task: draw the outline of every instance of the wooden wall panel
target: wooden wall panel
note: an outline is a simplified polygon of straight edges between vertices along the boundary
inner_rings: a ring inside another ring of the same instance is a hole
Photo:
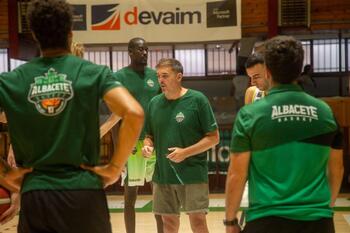
[[[0,44],[7,44],[9,36],[8,33],[8,0],[0,0]]]
[[[333,30],[346,29],[350,30],[350,0],[311,0],[311,7],[310,11],[311,17],[310,27],[311,31],[322,30]],[[267,35],[268,31],[268,4],[269,0],[242,0],[242,36],[245,37],[257,35]],[[283,32],[292,31],[300,31],[295,28],[283,28]],[[275,14],[279,14],[276,11]],[[301,30],[301,33],[304,31],[304,30]]]
[[[310,11],[311,15],[311,30],[334,29],[350,29],[350,0],[311,0],[311,7]]]
[[[268,30],[267,24],[268,14],[268,0],[242,0],[242,36],[245,37],[254,36],[264,34],[266,34]]]

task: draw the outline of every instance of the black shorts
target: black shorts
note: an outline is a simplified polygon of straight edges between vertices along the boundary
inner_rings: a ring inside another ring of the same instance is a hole
[[[242,233],[335,233],[333,218],[322,218],[318,220],[310,221],[301,221],[272,216],[268,217],[261,218],[248,222],[247,223]]]
[[[37,190],[24,193],[21,198],[21,207],[18,226],[18,233],[112,233],[110,219],[105,193],[103,190],[51,191],[53,190],[41,191]]]

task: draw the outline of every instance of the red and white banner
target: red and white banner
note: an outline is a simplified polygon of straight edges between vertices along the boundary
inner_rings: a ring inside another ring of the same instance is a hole
[[[74,40],[87,44],[94,44],[127,43],[132,37],[141,37],[150,42],[192,42],[209,41],[232,40],[241,39],[241,0],[210,1],[202,0],[111,0],[85,0],[83,5],[81,0],[69,0],[68,2],[72,4],[74,11]]]

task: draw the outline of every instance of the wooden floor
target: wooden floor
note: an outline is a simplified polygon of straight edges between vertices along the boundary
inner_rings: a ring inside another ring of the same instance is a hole
[[[155,221],[151,213],[137,213],[137,217],[136,232],[143,233],[156,233]],[[221,233],[225,232],[224,225],[223,227],[222,220],[224,217],[224,212],[210,212],[207,217],[207,219],[210,233]],[[346,222],[344,215],[350,217],[350,212],[336,212],[335,217],[336,233],[350,233],[350,223]],[[113,233],[125,233],[123,217],[123,213],[111,213],[111,219],[112,223]],[[17,216],[14,220],[7,224],[0,227],[0,233],[16,233],[16,223],[18,220]],[[181,217],[180,233],[192,233],[187,216],[183,215]]]
[[[156,233],[155,221],[152,213],[137,213],[136,218],[136,232],[141,233]],[[217,212],[211,211],[207,216],[208,225],[211,233],[222,233],[226,231],[222,223],[222,219],[224,218],[224,212]],[[350,233],[350,212],[337,211],[334,218],[335,220],[336,233]],[[111,213],[111,218],[113,233],[125,233],[123,215],[123,213]],[[0,227],[0,233],[16,233],[16,228],[18,217],[17,217],[10,222]],[[191,233],[190,224],[189,225],[188,217],[184,214],[182,214],[181,217],[180,233]],[[149,197],[139,197],[144,198],[149,199]],[[119,199],[122,197],[113,197]]]

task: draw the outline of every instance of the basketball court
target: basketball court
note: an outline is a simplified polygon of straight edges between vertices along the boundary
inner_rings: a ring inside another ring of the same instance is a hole
[[[227,231],[223,222],[225,218],[225,181],[230,159],[232,126],[239,108],[243,106],[244,93],[248,85],[245,63],[250,55],[262,49],[265,40],[278,35],[294,35],[304,50],[303,68],[308,65],[314,70],[305,76],[314,82],[301,88],[309,94],[324,101],[331,107],[340,127],[344,130],[344,172],[341,190],[334,207],[334,224],[336,233],[350,233],[350,74],[350,0],[327,1],[323,0],[244,0],[170,1],[148,0],[141,1],[99,0],[66,0],[72,5],[74,16],[73,27],[69,27],[74,33],[73,39],[85,46],[85,51],[79,56],[93,63],[106,66],[112,71],[116,72],[130,65],[130,50],[127,44],[133,35],[145,38],[150,45],[147,49],[147,66],[155,69],[161,58],[175,58],[183,64],[184,87],[202,92],[209,100],[219,127],[220,143],[207,151],[210,193],[209,198],[209,212],[206,219],[210,233],[222,233]],[[29,0],[0,0],[0,74],[10,72],[40,54],[32,35],[26,16]],[[156,219],[152,211],[152,197],[149,184],[140,188],[139,193],[149,195],[138,195],[135,207],[136,211],[136,233],[157,233]],[[124,204],[123,188],[117,183],[106,189],[109,210],[113,233],[126,233],[126,226],[131,217],[126,210],[127,218],[124,219]],[[109,132],[96,147],[96,154],[100,145],[101,164],[108,164],[113,154],[112,134]],[[6,124],[0,124],[0,143],[0,155],[6,158],[9,148],[8,129]],[[12,220],[0,227],[0,233],[16,233],[19,219],[18,213]],[[193,232],[187,215],[183,213],[180,218],[179,233],[189,233]],[[241,204],[239,217],[248,206],[248,197],[245,191]],[[46,100],[45,106],[49,106],[59,105],[50,97],[51,102]],[[102,231],[100,225],[96,225],[97,214],[90,223]],[[44,205],[41,198],[39,204],[50,209],[52,201]],[[55,222],[60,222],[49,215],[41,215]],[[180,179],[174,167],[172,167],[181,184],[188,184]],[[154,87],[153,80],[145,82],[150,87]],[[180,112],[179,119],[178,123],[184,119],[184,114]],[[74,184],[67,190],[73,190],[79,185]],[[285,117],[277,120],[287,122],[289,118]],[[34,190],[47,189],[38,185]],[[10,139],[15,146],[16,136]],[[89,202],[80,206],[94,206]],[[84,219],[80,212],[76,219]],[[30,207],[28,218],[33,218]],[[38,226],[44,222],[40,216]],[[86,213],[100,213],[95,211],[86,211]],[[70,225],[63,221],[63,225],[71,227]],[[272,210],[270,205],[265,211]],[[278,226],[274,220],[272,226]],[[48,113],[38,111],[43,115]],[[47,181],[48,186],[53,184]],[[22,210],[26,209],[23,203]]]
[[[154,216],[151,211],[152,202],[151,204],[152,195],[140,195],[136,204],[136,232],[148,233],[152,233],[156,232],[156,226]],[[210,194],[210,211],[207,218],[210,233],[220,233],[225,232],[225,228],[221,221],[224,219],[224,194]],[[334,218],[336,233],[346,233],[350,232],[350,195],[342,195],[337,200],[335,210],[335,214]],[[123,210],[123,195],[108,195],[108,203],[110,211],[113,233],[125,233]],[[16,233],[17,229],[18,215],[11,221],[4,225],[0,226],[0,233]],[[188,218],[185,214],[181,214],[181,221],[179,232],[184,233],[191,233],[190,224]],[[246,206],[247,202],[246,198],[242,201],[242,206]]]

